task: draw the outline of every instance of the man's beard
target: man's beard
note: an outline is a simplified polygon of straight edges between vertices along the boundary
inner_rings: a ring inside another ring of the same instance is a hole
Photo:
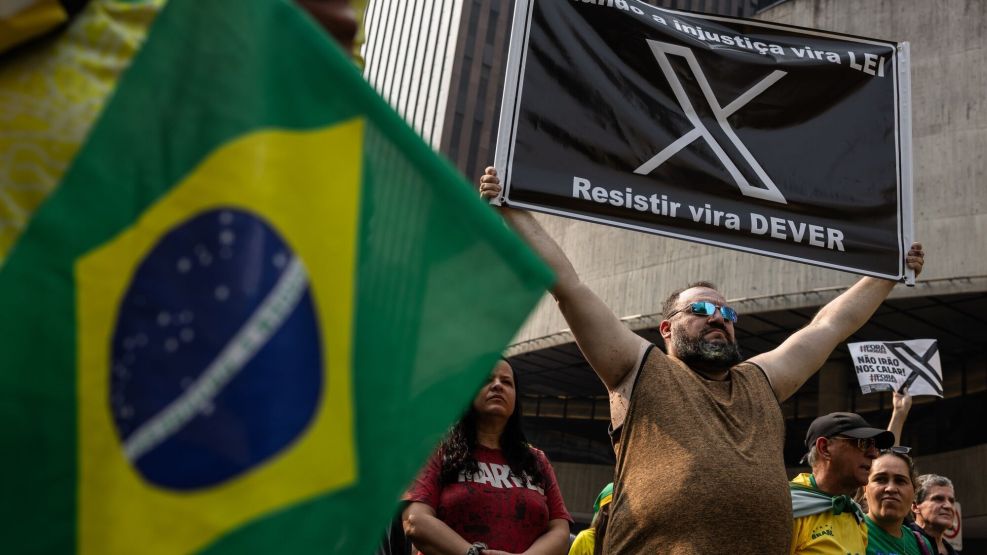
[[[672,339],[675,347],[675,357],[691,367],[722,369],[727,369],[737,364],[742,360],[737,342],[710,342],[703,339],[703,335],[710,330],[704,330],[702,335],[698,338],[692,339],[685,338],[679,333]]]

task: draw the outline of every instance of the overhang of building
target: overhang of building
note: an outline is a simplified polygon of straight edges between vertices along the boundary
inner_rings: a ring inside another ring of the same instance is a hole
[[[846,342],[879,340],[938,339],[948,398],[933,413],[929,407],[935,398],[918,398],[912,420],[916,430],[924,430],[922,437],[913,438],[930,452],[976,443],[984,431],[957,437],[935,432],[933,424],[918,425],[925,419],[934,423],[944,411],[958,418],[976,408],[970,402],[950,401],[950,397],[987,397],[984,366],[987,359],[987,276],[920,281],[914,288],[898,287],[895,294],[884,303],[869,321]],[[507,353],[519,374],[527,425],[540,441],[536,443],[559,460],[604,464],[613,460],[606,432],[610,417],[606,390],[579,351],[568,329],[555,334],[511,346]],[[786,446],[786,460],[796,462],[801,455],[798,437],[820,410],[855,410],[877,420],[886,419],[891,405],[888,394],[862,396],[856,383],[845,341],[833,353],[822,371],[804,385],[783,407],[791,437]],[[728,300],[741,315],[735,329],[744,356],[753,356],[777,347],[791,334],[808,323],[818,308],[846,289],[841,287],[792,294]],[[638,334],[664,349],[657,328],[661,315],[635,315],[622,319]],[[834,407],[826,409],[827,388],[835,389]],[[835,377],[820,380],[820,375],[837,371]]]

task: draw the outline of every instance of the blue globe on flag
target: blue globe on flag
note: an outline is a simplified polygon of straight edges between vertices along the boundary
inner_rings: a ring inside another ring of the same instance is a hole
[[[304,431],[316,412],[321,397],[323,356],[317,319],[305,266],[273,228],[255,214],[232,208],[206,211],[169,230],[138,266],[120,305],[112,341],[110,368],[110,410],[125,454],[145,480],[167,489],[193,490],[215,486],[253,469],[285,448]]]

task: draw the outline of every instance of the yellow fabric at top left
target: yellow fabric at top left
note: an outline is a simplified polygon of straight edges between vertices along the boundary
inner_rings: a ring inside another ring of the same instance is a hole
[[[35,211],[60,181],[118,80],[143,42],[151,23],[166,0],[129,1],[92,0],[63,32],[0,57],[0,267]]]
[[[68,19],[68,13],[57,0],[22,0],[18,2],[11,2],[7,5],[0,4],[0,53],[4,52],[51,31]]]

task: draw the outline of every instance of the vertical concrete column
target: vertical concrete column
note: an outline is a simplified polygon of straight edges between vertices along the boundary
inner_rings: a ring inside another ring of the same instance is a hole
[[[820,415],[838,411],[849,411],[847,399],[848,378],[847,374],[848,366],[844,362],[836,361],[828,361],[822,367],[819,372],[818,410]]]

